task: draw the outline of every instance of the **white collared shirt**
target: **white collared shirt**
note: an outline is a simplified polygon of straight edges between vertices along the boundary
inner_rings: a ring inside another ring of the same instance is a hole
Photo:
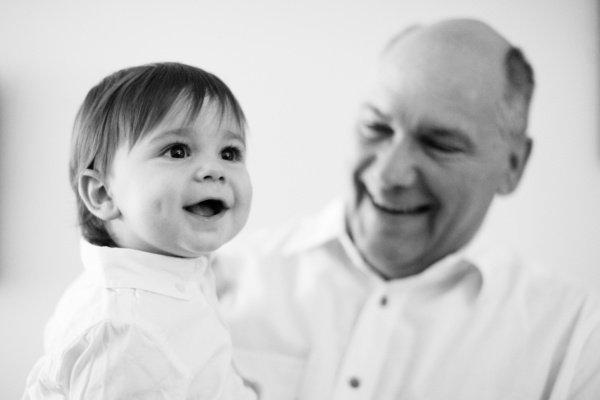
[[[191,259],[169,257],[135,250],[94,246],[82,240],[81,251],[85,271],[69,288],[61,299],[53,316],[46,327],[45,342],[46,354],[36,363],[28,378],[23,399],[256,399],[254,392],[246,387],[232,365],[232,349],[230,335],[218,311],[213,274],[206,257]]]
[[[481,233],[464,249],[441,260],[422,273],[408,278],[384,281],[366,265],[345,233],[342,202],[338,202],[317,217],[264,237],[257,237],[247,248],[237,243],[218,252],[218,274],[227,279],[222,300],[224,313],[231,330],[237,359],[243,372],[261,381],[263,399],[340,400],[479,400],[600,399],[600,302],[595,295],[556,279],[507,250],[498,247]]]

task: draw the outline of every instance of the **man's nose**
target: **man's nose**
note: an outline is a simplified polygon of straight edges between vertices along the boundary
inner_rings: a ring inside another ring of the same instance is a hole
[[[215,158],[202,158],[198,163],[196,167],[195,174],[195,179],[199,181],[206,181],[208,180],[225,182],[225,173],[224,168],[219,160]]]
[[[392,143],[389,147],[380,149],[380,152],[377,157],[374,167],[374,171],[383,188],[392,189],[396,187],[409,187],[415,184],[418,176],[417,167],[417,160],[414,147],[408,138],[405,137]]]

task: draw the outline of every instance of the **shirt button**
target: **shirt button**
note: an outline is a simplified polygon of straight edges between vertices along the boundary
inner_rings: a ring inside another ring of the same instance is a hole
[[[358,378],[354,377],[352,377],[349,381],[350,386],[353,388],[358,388],[360,385],[360,380]]]
[[[380,305],[383,307],[387,305],[388,301],[387,296],[383,296],[380,300]]]
[[[183,293],[184,291],[185,293],[186,289],[185,285],[181,283],[177,283],[175,286],[178,291]]]

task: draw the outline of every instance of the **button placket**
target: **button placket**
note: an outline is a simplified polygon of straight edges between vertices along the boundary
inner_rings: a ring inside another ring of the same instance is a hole
[[[386,359],[388,344],[391,338],[396,319],[394,316],[398,307],[398,302],[391,302],[385,286],[370,295],[365,304],[355,324],[340,371],[340,375],[333,398],[337,400],[364,399],[372,399],[377,387],[377,381]]]
[[[387,306],[388,300],[387,294],[386,296],[385,294],[381,296],[380,301],[380,305],[383,307]]]

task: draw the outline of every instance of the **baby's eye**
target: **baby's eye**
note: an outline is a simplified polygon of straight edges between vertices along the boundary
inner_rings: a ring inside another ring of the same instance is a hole
[[[230,161],[238,161],[242,160],[243,156],[243,151],[239,148],[234,146],[231,146],[227,147],[221,151],[221,157],[223,160]]]
[[[185,145],[181,144],[176,144],[171,146],[165,151],[164,155],[171,158],[174,158],[178,159],[188,157],[190,154],[189,148]]]

